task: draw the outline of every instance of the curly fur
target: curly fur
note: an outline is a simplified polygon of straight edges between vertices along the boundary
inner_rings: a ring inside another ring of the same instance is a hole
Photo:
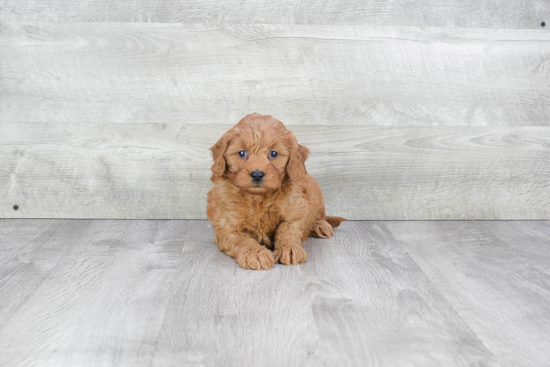
[[[247,269],[271,269],[276,262],[286,265],[295,265],[306,261],[307,255],[301,244],[309,236],[328,238],[334,235],[333,228],[337,227],[344,218],[326,216],[323,196],[316,180],[308,174],[304,163],[310,151],[298,143],[293,133],[285,128],[283,123],[269,115],[265,116],[255,113],[247,116],[222,136],[210,150],[214,161],[211,169],[214,186],[208,193],[207,215],[215,231],[216,242],[221,251],[234,258],[238,264]],[[256,170],[264,171],[265,175],[261,182],[255,182],[249,174]],[[270,150],[274,150],[279,154],[275,159],[270,156]],[[244,149],[248,155],[242,159],[238,153]]]

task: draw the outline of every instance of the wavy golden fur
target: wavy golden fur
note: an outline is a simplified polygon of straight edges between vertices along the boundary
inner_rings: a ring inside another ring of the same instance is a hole
[[[295,265],[306,261],[307,255],[301,244],[309,236],[328,238],[334,235],[333,228],[337,227],[344,218],[326,216],[324,201],[319,185],[313,177],[308,174],[304,163],[310,151],[298,143],[293,133],[285,128],[282,122],[269,115],[265,116],[255,113],[246,116],[236,125],[224,134],[211,149],[214,162],[211,168],[214,186],[208,193],[207,215],[215,231],[216,242],[221,251],[234,258],[238,264],[247,269],[271,269],[276,262],[286,265]]]

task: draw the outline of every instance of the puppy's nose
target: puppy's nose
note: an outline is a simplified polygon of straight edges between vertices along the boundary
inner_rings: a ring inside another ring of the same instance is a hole
[[[251,171],[250,175],[254,181],[258,182],[263,180],[263,179],[265,175],[264,171],[256,170],[252,172]]]

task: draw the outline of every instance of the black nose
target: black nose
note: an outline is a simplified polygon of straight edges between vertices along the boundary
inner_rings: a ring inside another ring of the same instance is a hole
[[[254,181],[258,182],[263,180],[263,178],[265,175],[264,171],[256,170],[252,172],[251,171],[250,175]]]

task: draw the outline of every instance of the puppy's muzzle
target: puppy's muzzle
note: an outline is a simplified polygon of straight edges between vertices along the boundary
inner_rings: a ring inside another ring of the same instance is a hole
[[[256,170],[252,172],[251,171],[250,175],[253,181],[256,182],[261,182],[263,179],[265,175],[265,172],[258,170]]]

